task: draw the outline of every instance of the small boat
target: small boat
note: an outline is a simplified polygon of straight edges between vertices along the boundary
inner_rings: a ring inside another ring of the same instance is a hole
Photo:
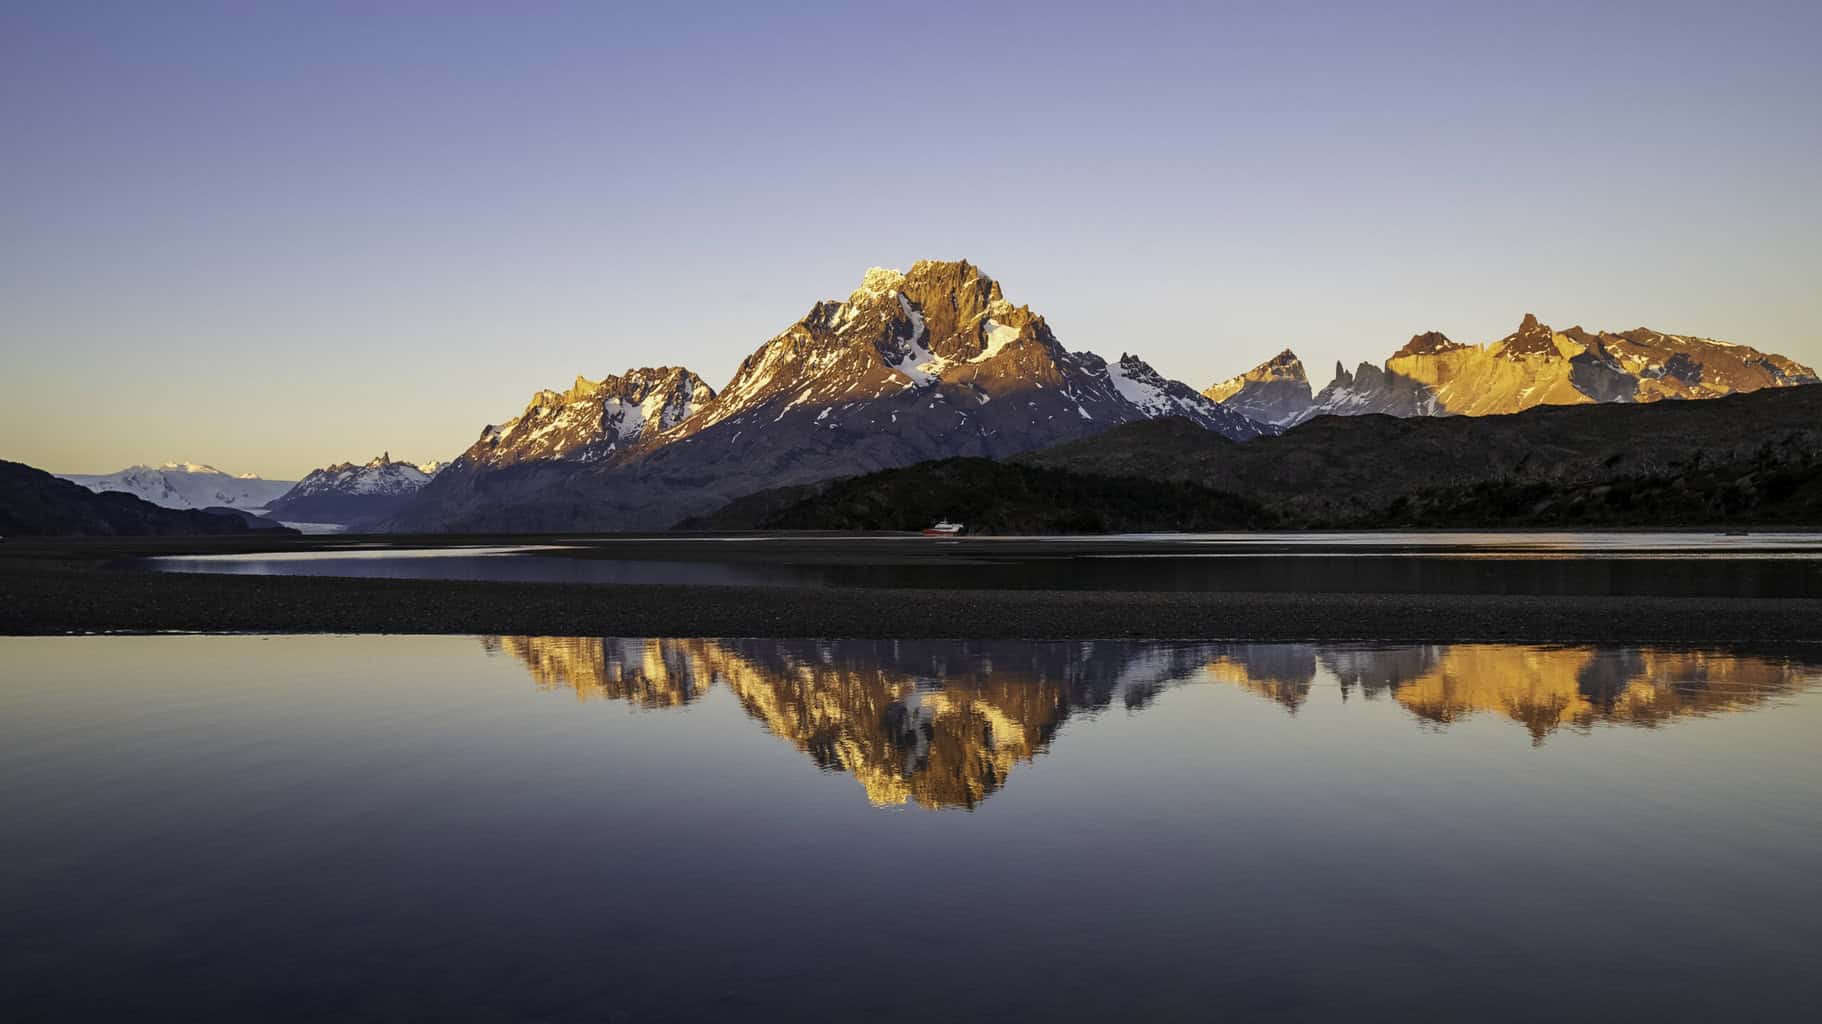
[[[965,528],[963,524],[949,521],[945,519],[923,530],[922,534],[926,536],[956,536]]]

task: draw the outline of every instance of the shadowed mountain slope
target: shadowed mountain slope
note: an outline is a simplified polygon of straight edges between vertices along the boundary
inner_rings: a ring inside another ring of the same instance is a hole
[[[940,515],[973,516],[971,528],[984,531],[1157,530],[1276,527],[1770,525],[1822,525],[1822,388],[1796,388],[1697,402],[1539,408],[1508,416],[1431,418],[1321,417],[1279,435],[1240,445],[1179,419],[1129,424],[1090,438],[962,470],[937,462],[800,490],[756,494],[693,526],[784,528],[918,528]]]
[[[1543,407],[1512,415],[1438,418],[1320,417],[1254,446],[1236,446],[1184,424],[1141,424],[1025,456],[1024,463],[1077,472],[1183,482],[1247,495],[1295,519],[1312,522],[1421,522],[1464,525],[1614,523],[1822,522],[1822,482],[1817,476],[1822,444],[1822,387],[1768,390],[1711,401]]]

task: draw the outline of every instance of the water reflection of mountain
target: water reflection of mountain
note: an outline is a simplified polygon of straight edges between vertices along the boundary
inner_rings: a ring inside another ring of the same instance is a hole
[[[1651,726],[1679,717],[1745,709],[1814,684],[1822,675],[1816,666],[1780,657],[1682,650],[1498,645],[1456,645],[1342,649],[1306,647],[1339,682],[1343,700],[1357,692],[1370,699],[1387,695],[1421,719],[1443,725],[1478,713],[1502,715],[1525,726],[1537,743],[1562,727],[1585,730],[1597,723]]]
[[[1310,700],[1320,678],[1333,677],[1342,700],[1389,698],[1422,720],[1442,726],[1474,714],[1500,714],[1525,726],[1537,742],[1562,727],[1584,729],[1599,721],[1650,726],[1672,718],[1745,708],[1813,683],[1818,670],[1782,658],[1679,651],[1485,645],[1368,647],[1292,644],[1171,644],[1128,642],[702,640],[496,637],[482,643],[523,661],[540,689],[568,689],[580,699],[612,699],[647,708],[677,707],[699,699],[717,684],[727,687],[750,715],[825,769],[853,774],[874,804],[972,807],[1003,786],[1012,769],[1042,753],[1068,717],[1113,706],[1140,709],[1171,684],[1203,678],[1238,685],[1296,712]]]
[[[524,661],[541,689],[571,688],[581,699],[608,698],[648,707],[681,706],[699,698],[718,682],[731,690],[748,714],[803,751],[824,769],[852,773],[876,805],[915,802],[926,807],[973,806],[1002,786],[1013,767],[1040,754],[1069,715],[1113,706],[1142,708],[1165,686],[1200,672],[1203,663],[1197,648],[1112,642],[658,640],[522,637],[484,638],[489,650],[503,650]]]

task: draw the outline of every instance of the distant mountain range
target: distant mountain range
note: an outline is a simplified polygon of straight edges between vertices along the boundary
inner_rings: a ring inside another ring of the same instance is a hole
[[[234,476],[212,466],[190,462],[169,462],[156,466],[135,466],[107,475],[63,474],[63,478],[97,493],[112,492],[128,494],[158,506],[173,509],[232,509],[276,520],[341,524],[370,523],[391,514],[428,482],[442,466],[435,462],[418,464],[394,461],[385,453],[363,464],[342,463],[319,468],[300,481],[269,481],[252,474]]]
[[[270,502],[268,515],[291,523],[373,524],[398,511],[437,475],[443,466],[435,462],[418,464],[391,460],[388,451],[360,465],[344,462],[314,470],[281,496]]]
[[[161,507],[177,509],[196,509],[219,507],[260,510],[295,486],[292,481],[269,481],[252,474],[234,476],[212,466],[188,462],[169,462],[156,466],[137,465],[106,475],[62,474],[62,478],[97,492],[117,492],[129,494]]]
[[[1637,405],[1673,399],[1707,399],[1816,383],[1816,372],[1792,360],[1742,345],[1639,328],[1623,332],[1555,331],[1528,314],[1514,333],[1485,345],[1466,345],[1435,331],[1416,335],[1381,365],[1337,366],[1333,381],[1314,392],[1300,358],[1287,349],[1254,369],[1197,392],[1127,353],[1115,361],[1064,347],[1043,317],[1006,299],[1000,284],[967,262],[918,261],[906,272],[874,268],[845,300],[816,301],[804,316],[752,352],[721,391],[681,366],[646,367],[535,393],[518,415],[483,428],[467,449],[446,465],[374,460],[325,466],[291,486],[186,463],[131,468],[105,477],[69,476],[92,490],[121,490],[167,507],[265,509],[278,520],[396,530],[501,532],[662,529],[686,519],[704,523],[735,499],[946,458],[1003,459],[1093,437],[1111,428],[1169,418],[1185,421],[1228,443],[1267,439],[1324,416],[1477,417],[1558,405]],[[1271,447],[1320,460],[1331,458],[1304,445]],[[1026,480],[1031,497],[1056,483]],[[1330,432],[1328,444],[1348,448],[1348,435]]]
[[[1816,382],[1815,371],[1784,357],[1729,343],[1641,329],[1623,332],[1555,331],[1528,315],[1516,332],[1490,345],[1463,345],[1435,332],[1415,336],[1381,367],[1366,363],[1313,393],[1301,361],[1290,351],[1201,393],[1163,376],[1132,354],[1113,362],[1064,348],[1042,317],[1005,299],[1000,285],[967,262],[919,261],[907,272],[873,269],[845,301],[827,300],[751,354],[719,393],[687,368],[642,368],[535,395],[519,415],[492,427],[389,519],[393,530],[662,529],[686,518],[704,522],[726,503],[745,495],[948,458],[1001,459],[1086,438],[1117,426],[1177,416],[1231,442],[1267,438],[1321,415],[1480,416],[1554,405],[1701,399]]]
[[[1164,377],[1133,354],[1114,362],[1063,347],[1042,316],[1006,300],[999,284],[967,262],[918,261],[908,272],[873,269],[845,301],[825,300],[744,360],[729,385],[717,392],[688,370],[667,367],[639,370],[536,395],[520,416],[483,430],[478,440],[392,518],[393,529],[519,530],[661,528],[755,490],[957,455],[1001,457],[1096,433],[1119,424],[1174,415],[1233,440],[1266,436],[1277,432]]]
[[[1314,395],[1301,362],[1289,349],[1248,372],[1210,386],[1202,394],[1244,415],[1285,428],[1322,415],[1386,414],[1396,416],[1485,415],[1514,413],[1540,405],[1653,402],[1669,399],[1707,399],[1762,389],[1817,383],[1816,371],[1787,358],[1732,343],[1638,328],[1623,332],[1589,332],[1578,326],[1558,333],[1528,313],[1516,332],[1488,345],[1463,345],[1436,331],[1416,335],[1381,366],[1363,362],[1352,374],[1338,363],[1333,381]]]

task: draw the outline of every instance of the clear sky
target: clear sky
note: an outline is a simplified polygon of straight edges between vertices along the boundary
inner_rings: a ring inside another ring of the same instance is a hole
[[[1822,4],[1233,4],[341,3],[9,2],[0,6],[0,456],[63,472],[106,472],[134,462],[189,459],[278,478],[382,451],[419,460],[451,457],[540,388],[647,364],[686,364],[719,388],[742,357],[825,297],[846,296],[868,266],[967,257],[1042,314],[1069,348],[1135,353],[1198,388],[1292,346],[1321,386],[1337,361],[1381,360],[1413,333],[1436,328],[1467,342],[1502,337],[1530,310],[1557,327],[1653,328],[1725,338],[1822,364]]]

